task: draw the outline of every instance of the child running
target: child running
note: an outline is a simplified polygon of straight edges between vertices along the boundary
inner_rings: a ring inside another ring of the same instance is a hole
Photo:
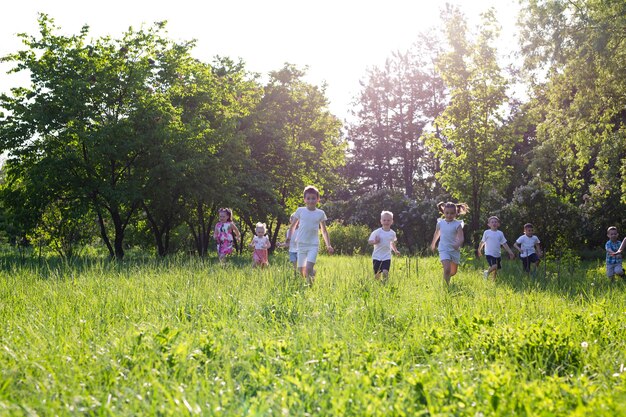
[[[484,271],[484,278],[488,279],[490,274],[493,273],[493,280],[495,281],[497,274],[497,270],[501,268],[501,247],[504,247],[509,254],[509,259],[513,259],[516,257],[509,247],[502,231],[498,230],[500,223],[499,217],[491,216],[488,220],[487,224],[490,229],[485,230],[482,237],[481,242],[477,250],[477,254],[479,258],[482,256],[482,248],[485,247],[485,254],[489,269]]]
[[[458,216],[468,212],[468,206],[464,203],[457,204],[450,202],[445,203],[441,202],[437,207],[444,217],[443,219],[438,219],[431,245],[431,250],[435,251],[435,245],[439,239],[438,251],[443,268],[443,277],[446,284],[449,285],[451,277],[456,275],[460,261],[460,247],[464,244],[463,222],[455,219]]]
[[[219,220],[214,229],[214,237],[217,243],[217,250],[220,263],[224,264],[226,256],[232,254],[233,250],[233,245],[235,241],[241,237],[240,233],[237,227],[232,221],[232,210],[228,208],[220,208],[218,212]],[[234,232],[235,238],[232,237]]]
[[[372,232],[368,240],[369,244],[374,245],[372,256],[374,273],[377,280],[381,279],[381,273],[383,283],[387,281],[388,275],[390,269],[392,256],[391,252],[400,255],[396,247],[396,233],[391,228],[393,221],[393,213],[389,211],[381,211],[380,223],[382,227],[377,229]]]
[[[327,219],[326,215],[324,211],[316,207],[320,199],[319,191],[313,186],[307,186],[303,192],[305,207],[299,207],[293,215],[294,220],[291,224],[289,232],[297,245],[297,265],[306,281],[309,286],[313,285],[316,272],[314,268],[319,248],[319,231],[321,229],[328,253],[332,254],[334,250],[331,245],[325,223]],[[290,242],[292,238],[288,238],[286,243]]]
[[[249,246],[254,247],[253,258],[253,267],[261,267],[262,269],[269,265],[268,258],[268,250],[271,246],[271,243],[268,237],[266,236],[267,230],[266,224],[258,222],[256,225],[255,232],[256,236],[254,236],[252,241]]]
[[[525,272],[530,273],[531,271],[531,265],[535,265],[533,273],[537,271],[538,266],[540,262],[541,251],[540,246],[540,241],[538,237],[534,235],[534,226],[530,223],[526,223],[524,226],[524,234],[517,239],[514,246],[520,253],[520,257],[522,261],[524,270]]]
[[[607,229],[607,237],[610,239],[605,243],[606,255],[606,273],[608,278],[612,280],[616,276],[620,276],[624,273],[622,265],[622,248],[624,244],[622,241],[618,240],[618,229],[614,226],[612,226]]]

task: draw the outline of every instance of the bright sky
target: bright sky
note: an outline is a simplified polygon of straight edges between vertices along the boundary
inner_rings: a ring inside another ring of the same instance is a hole
[[[22,32],[37,34],[37,12],[45,12],[53,18],[64,34],[76,34],[84,24],[90,25],[92,38],[107,35],[118,37],[130,26],[136,27],[167,19],[169,36],[175,40],[198,39],[193,55],[207,62],[216,55],[243,59],[248,70],[264,74],[282,67],[285,62],[309,67],[308,80],[318,85],[326,81],[331,111],[342,119],[346,117],[352,101],[359,91],[359,80],[364,79],[368,67],[382,65],[392,51],[408,49],[415,41],[418,33],[438,25],[440,10],[446,4],[445,0],[219,0],[194,1],[190,0],[103,0],[99,1],[69,0],[20,0],[5,2],[0,18],[0,56],[19,50],[22,46],[15,34]],[[450,0],[460,5],[473,27],[481,12],[492,6],[496,9],[503,31],[502,52],[514,47],[515,22],[518,5],[518,0]],[[11,87],[25,82],[26,78],[6,75],[7,65],[0,63],[0,91],[7,91]]]

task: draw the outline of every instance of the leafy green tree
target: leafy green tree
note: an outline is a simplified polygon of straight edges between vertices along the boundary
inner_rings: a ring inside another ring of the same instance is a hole
[[[324,87],[315,86],[304,80],[306,72],[286,63],[282,69],[270,73],[268,82],[264,87],[262,99],[244,122],[250,154],[247,166],[241,171],[244,177],[240,203],[242,218],[251,229],[256,221],[268,222],[271,241],[274,248],[281,225],[289,222],[289,216],[302,202],[302,191],[307,184],[314,184],[321,190],[331,190],[342,181],[337,170],[343,164],[345,147],[340,135],[341,122],[330,113]]]
[[[205,257],[211,240],[213,226],[219,207],[238,206],[242,195],[249,151],[242,121],[252,110],[260,98],[260,89],[255,79],[246,71],[242,62],[235,62],[227,58],[217,58],[213,65],[199,65],[195,67],[193,74],[174,96],[173,101],[181,111],[181,122],[185,137],[184,175],[181,183],[184,208],[184,222],[188,225],[198,254]]]
[[[524,1],[520,21],[525,68],[533,87],[532,111],[537,121],[537,146],[529,172],[552,186],[560,197],[571,202],[588,205],[591,200],[597,205],[606,204],[613,207],[612,211],[620,212],[620,207],[614,203],[621,199],[621,212],[626,208],[626,154],[623,147],[614,146],[624,142],[626,118],[626,74],[623,69],[626,61],[626,46],[623,41],[626,22],[626,3],[618,1],[566,0]],[[613,172],[612,186],[607,187],[605,172]]]
[[[504,118],[507,82],[498,63],[496,50],[493,45],[498,35],[499,29],[492,9],[483,15],[483,22],[475,40],[470,40],[465,18],[457,8],[449,6],[442,15],[450,50],[441,55],[438,62],[438,68],[447,88],[450,99],[446,108],[436,120],[437,131],[428,141],[430,147],[441,161],[441,169],[436,176],[442,184],[455,198],[467,202],[470,207],[470,232],[478,231],[485,201],[493,190],[502,192],[506,189],[510,167],[507,163],[516,138],[508,136],[502,127]]]
[[[382,68],[374,67],[368,71],[367,80],[361,83],[363,88],[357,101],[357,109],[353,113],[356,119],[348,128],[348,139],[351,143],[348,153],[347,173],[357,185],[356,190],[385,188],[403,190],[405,195],[413,197],[418,193],[422,196],[432,191],[434,172],[437,168],[435,160],[425,146],[423,136],[425,130],[443,110],[445,99],[443,82],[435,70],[434,62],[440,48],[437,38],[422,33],[414,46],[404,53],[396,52],[387,60]]]
[[[47,15],[39,17],[40,36],[20,35],[26,48],[1,60],[15,64],[14,71],[29,70],[31,79],[31,86],[12,90],[12,96],[2,95],[0,105],[6,109],[1,129],[1,149],[9,151],[11,169],[24,172],[30,166],[41,164],[56,170],[41,187],[65,190],[75,198],[88,202],[97,215],[101,236],[112,257],[124,257],[124,232],[137,208],[141,206],[144,172],[139,168],[150,147],[160,145],[154,139],[164,123],[171,119],[171,106],[159,98],[160,90],[167,88],[169,75],[161,59],[172,49],[187,51],[193,43],[175,44],[163,37],[163,24],[137,31],[131,29],[119,39],[103,38],[87,41],[88,27],[84,26],[78,35],[66,36],[56,34],[57,28]]]

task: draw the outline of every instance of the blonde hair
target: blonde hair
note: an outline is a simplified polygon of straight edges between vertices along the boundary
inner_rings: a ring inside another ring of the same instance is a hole
[[[492,219],[494,219],[499,222],[500,222],[500,219],[496,216],[490,216],[487,221],[488,224]]]
[[[267,227],[265,223],[257,222],[255,230],[256,232],[256,229],[262,229],[264,236],[267,232]]]
[[[393,220],[393,216],[394,217],[392,212],[391,211],[383,210],[380,214],[381,219],[384,215],[389,215]]]
[[[316,195],[318,199],[320,198],[320,194],[318,189],[315,186],[309,185],[305,187],[303,194],[303,195],[305,199],[307,194],[312,194]]]

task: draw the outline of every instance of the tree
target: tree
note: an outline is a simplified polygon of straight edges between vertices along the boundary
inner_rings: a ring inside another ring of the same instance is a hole
[[[264,87],[262,99],[244,122],[247,141],[250,151],[249,163],[242,171],[244,186],[241,190],[240,206],[243,219],[252,231],[257,220],[268,223],[272,247],[275,247],[280,226],[288,222],[289,216],[302,202],[302,191],[307,184],[315,184],[321,191],[333,189],[341,181],[336,169],[343,164],[345,148],[340,136],[340,121],[328,111],[328,103],[324,89],[303,81],[306,72],[286,63],[282,69],[270,72],[268,84]]]
[[[83,27],[80,34],[72,36],[57,35],[53,20],[41,14],[39,20],[40,37],[20,35],[27,49],[1,59],[15,64],[14,71],[29,70],[31,79],[31,86],[12,90],[13,96],[2,95],[0,105],[9,111],[2,119],[1,148],[10,152],[9,166],[16,173],[23,172],[35,165],[41,164],[57,170],[46,177],[49,181],[39,183],[43,188],[63,190],[74,198],[88,203],[97,216],[101,236],[111,256],[121,259],[124,255],[124,232],[141,201],[144,175],[140,167],[150,148],[160,144],[155,139],[172,117],[171,106],[160,98],[161,89],[169,84],[165,79],[172,75],[166,71],[162,60],[168,50],[177,49],[184,56],[193,43],[174,44],[163,36],[164,24],[157,24],[148,29],[136,31],[131,28],[120,39],[102,38],[87,43],[88,27]]]
[[[522,49],[525,67],[533,88],[532,110],[537,121],[537,145],[530,172],[552,186],[558,196],[573,203],[586,204],[593,200],[598,205],[615,205],[615,200],[621,199],[621,212],[626,206],[626,150],[614,144],[623,143],[626,133],[626,75],[623,70],[626,59],[626,45],[624,41],[624,28],[626,24],[626,3],[617,1],[598,1],[532,0],[524,3],[520,20],[522,31]],[[608,188],[604,178],[607,171],[613,171],[612,186]]]
[[[516,138],[505,135],[502,127],[507,96],[506,91],[507,83],[498,64],[496,50],[492,45],[499,31],[492,9],[483,15],[483,22],[475,42],[469,39],[465,19],[459,9],[449,6],[442,15],[450,50],[440,56],[438,67],[447,89],[450,99],[446,108],[436,120],[437,132],[429,138],[428,144],[441,162],[441,170],[436,177],[454,197],[469,203],[471,216],[470,233],[479,229],[485,199],[492,190],[504,190],[508,182],[509,167],[507,161]]]
[[[423,195],[428,193],[434,181],[430,180],[436,168],[433,158],[424,145],[422,137],[427,126],[432,125],[434,118],[443,110],[444,98],[443,83],[434,68],[434,61],[439,49],[438,40],[423,33],[414,46],[405,53],[395,52],[382,68],[375,67],[368,71],[368,80],[361,83],[363,89],[357,102],[358,109],[353,113],[357,120],[348,127],[348,138],[352,145],[348,150],[348,175],[355,180],[359,189],[402,189],[406,196],[414,197],[416,184],[420,187],[419,193]]]

